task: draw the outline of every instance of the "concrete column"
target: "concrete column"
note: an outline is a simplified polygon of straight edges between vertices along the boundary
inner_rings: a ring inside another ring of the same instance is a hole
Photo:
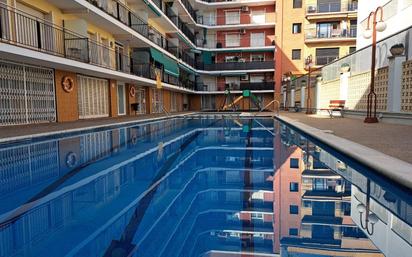
[[[344,100],[347,101],[348,99],[348,92],[349,82],[350,72],[349,71],[341,73],[340,78],[340,100]]]
[[[402,63],[405,62],[406,58],[405,56],[390,56],[389,59],[389,65],[388,78],[387,111],[390,112],[400,112],[401,108],[401,94],[402,72]]]
[[[315,100],[316,106],[315,104],[316,110],[319,110],[321,108],[320,103],[320,96],[322,81],[322,77],[318,77],[316,78],[315,93]]]
[[[300,100],[301,104],[301,108],[305,108],[306,100],[306,86],[302,86],[301,89],[301,98]]]
[[[291,89],[290,95],[291,94],[290,98],[291,100],[290,107],[295,107],[295,89]]]

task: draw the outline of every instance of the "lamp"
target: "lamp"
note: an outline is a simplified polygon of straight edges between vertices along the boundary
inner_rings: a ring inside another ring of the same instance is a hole
[[[372,44],[371,77],[370,91],[367,97],[367,116],[364,120],[365,123],[377,123],[378,121],[376,114],[377,104],[377,96],[374,91],[375,77],[376,55],[376,43],[377,31],[381,32],[385,30],[387,25],[383,20],[383,9],[380,5],[375,11],[370,13],[367,20],[367,27],[363,34],[364,38],[368,39],[372,37]],[[370,23],[372,17],[373,17],[372,24],[372,28],[371,30]],[[378,13],[380,14],[380,18],[377,22],[377,18]]]

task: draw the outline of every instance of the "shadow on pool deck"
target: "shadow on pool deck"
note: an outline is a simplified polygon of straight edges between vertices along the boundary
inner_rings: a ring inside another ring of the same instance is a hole
[[[319,115],[308,115],[301,113],[281,112],[280,115],[300,122],[312,127],[322,130],[329,130],[335,135],[379,151],[391,156],[407,162],[412,163],[412,126],[385,123],[365,124],[362,119],[346,118],[329,118],[329,116]]]
[[[155,118],[166,117],[166,114],[149,114],[151,115],[128,116],[124,116],[113,118],[101,118],[91,119],[57,123],[57,122],[48,123],[32,124],[25,125],[7,126],[0,126],[0,139],[5,138],[22,136],[31,135],[42,133],[54,132],[58,131],[91,127],[96,126],[100,126],[113,124],[127,122],[137,121],[146,119]],[[188,114],[193,112],[177,112],[170,115]]]

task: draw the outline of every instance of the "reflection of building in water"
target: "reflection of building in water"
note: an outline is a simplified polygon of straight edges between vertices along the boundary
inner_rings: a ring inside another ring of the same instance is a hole
[[[357,182],[357,186],[352,185],[352,211],[351,216],[355,223],[363,230],[365,234],[368,233],[371,240],[386,256],[394,256],[405,257],[410,256],[412,249],[412,230],[411,226],[412,216],[412,206],[399,197],[358,173],[352,173]],[[366,223],[365,211],[369,201],[368,209],[370,210],[369,221]],[[371,215],[375,215],[375,220],[370,218]]]
[[[350,216],[351,212],[351,184],[329,169],[322,163],[318,161],[319,153],[316,147],[291,131],[282,127],[281,133],[282,139],[276,142],[277,168],[275,175],[275,240],[279,240],[279,248],[274,250],[284,256],[297,255],[305,253],[325,256],[347,253],[353,256],[382,256],[365,234],[354,224]],[[312,155],[306,154],[308,149]],[[276,215],[277,210],[280,215]]]
[[[5,148],[0,150],[0,195],[10,193],[17,189],[21,190],[54,178],[59,177],[58,150],[58,145],[56,141],[50,141],[50,142]]]

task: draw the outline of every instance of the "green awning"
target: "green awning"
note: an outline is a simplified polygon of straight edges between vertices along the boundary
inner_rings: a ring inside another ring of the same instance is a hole
[[[144,3],[149,6],[149,7],[156,15],[160,17],[161,15],[161,13],[157,11],[157,9],[151,4],[146,0],[143,0]]]
[[[159,63],[163,65],[164,69],[164,72],[170,75],[177,77],[179,77],[179,68],[177,62],[170,58],[171,57],[166,56],[155,48],[150,48],[151,55],[154,60]]]
[[[191,74],[196,75],[196,72],[190,68],[185,66],[186,65],[179,64],[179,67]]]

